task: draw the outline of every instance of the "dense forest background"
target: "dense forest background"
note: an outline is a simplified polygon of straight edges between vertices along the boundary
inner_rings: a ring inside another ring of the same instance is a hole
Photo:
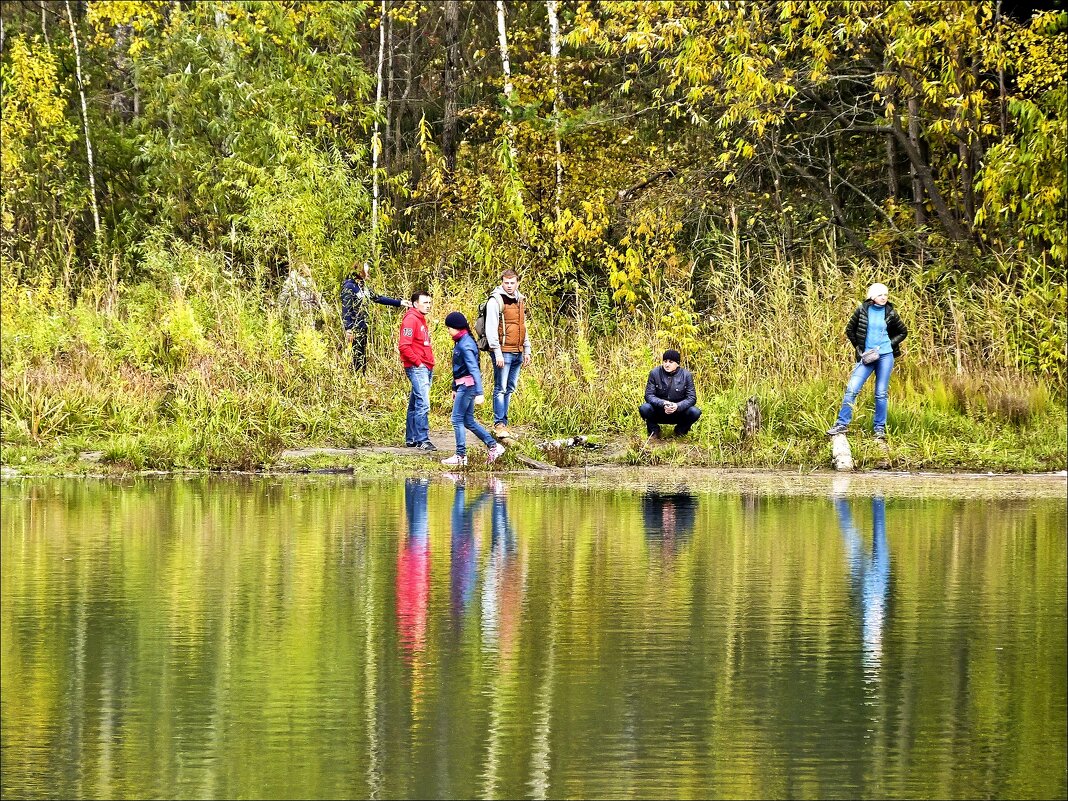
[[[79,448],[102,438],[114,459],[148,465],[262,463],[286,443],[392,436],[403,420],[403,390],[390,356],[394,317],[377,312],[372,380],[363,383],[348,372],[337,319],[320,331],[285,332],[275,298],[290,268],[306,263],[329,302],[353,262],[372,261],[375,287],[392,295],[430,286],[442,313],[456,307],[470,314],[504,267],[517,267],[535,314],[536,358],[517,410],[547,430],[631,430],[645,372],[665,345],[681,347],[722,424],[705,426],[713,461],[736,461],[733,409],[751,393],[763,397],[772,438],[758,460],[805,461],[814,452],[794,442],[825,429],[850,360],[841,330],[868,282],[883,280],[912,330],[895,422],[933,437],[914,454],[916,463],[985,464],[1003,457],[1009,440],[1030,451],[1003,466],[1063,465],[1068,148],[1068,13],[983,2],[419,2],[99,2],[24,0],[2,5],[3,436],[6,462],[71,438]],[[945,442],[982,440],[983,451],[946,455]],[[962,430],[964,418],[993,427]]]

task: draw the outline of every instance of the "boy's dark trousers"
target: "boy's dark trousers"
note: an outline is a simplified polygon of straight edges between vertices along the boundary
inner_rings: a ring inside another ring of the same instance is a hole
[[[673,425],[676,436],[686,435],[701,416],[701,410],[695,406],[670,414],[665,413],[663,409],[644,402],[639,408],[639,413],[645,421],[648,435],[660,434],[660,424]]]

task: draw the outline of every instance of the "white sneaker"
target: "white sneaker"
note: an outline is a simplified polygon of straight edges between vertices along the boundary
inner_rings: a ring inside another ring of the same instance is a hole
[[[489,464],[491,463],[504,454],[506,450],[504,446],[497,442],[489,451],[487,459]]]
[[[448,467],[467,467],[467,457],[456,454],[451,457],[441,460],[441,464],[442,464]]]

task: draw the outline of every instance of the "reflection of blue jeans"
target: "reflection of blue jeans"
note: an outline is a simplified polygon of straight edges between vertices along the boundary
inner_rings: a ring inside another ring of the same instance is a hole
[[[493,436],[476,420],[474,414],[476,391],[474,386],[461,386],[456,389],[451,420],[454,429],[456,444],[456,453],[461,456],[466,455],[466,432],[469,428],[487,447],[493,448],[495,442]]]
[[[850,505],[846,498],[835,498],[834,503],[841,531],[845,539],[850,568],[850,579],[854,589],[860,596],[862,619],[862,637],[866,657],[876,667],[882,654],[882,634],[885,621],[889,590],[890,568],[890,556],[886,533],[885,502],[883,497],[877,496],[872,498],[872,552],[870,558],[866,558],[859,533],[853,522]]]
[[[864,384],[874,371],[876,378],[875,389],[874,430],[885,428],[888,404],[888,390],[890,377],[894,364],[894,358],[892,354],[882,354],[874,364],[868,365],[858,362],[849,378],[842,405],[835,425],[847,426],[851,422],[856,398]]]
[[[505,498],[494,496],[492,505],[491,552],[500,550],[507,554],[512,554],[516,550],[514,532],[509,517]]]
[[[406,514],[408,525],[408,535],[411,541],[427,542],[429,533],[428,513],[427,502],[429,481],[425,479],[412,479],[405,479],[405,498]]]
[[[483,490],[474,502],[465,504],[465,489],[463,484],[458,484],[455,491],[451,517],[450,595],[453,613],[460,617],[468,606],[477,580],[477,549],[474,538],[474,517],[476,513],[489,496],[488,491]]]
[[[411,383],[411,390],[407,410],[405,437],[406,443],[420,443],[429,440],[429,403],[431,376],[430,370],[425,367],[407,367],[405,371]]]
[[[519,352],[513,353],[506,352],[502,353],[503,367],[496,367],[496,360],[494,355],[494,389],[493,402],[494,424],[503,423],[508,425],[508,409],[511,397],[516,388],[523,361],[523,354]]]

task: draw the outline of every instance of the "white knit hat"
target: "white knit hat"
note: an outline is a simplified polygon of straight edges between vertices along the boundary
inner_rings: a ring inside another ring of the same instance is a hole
[[[882,294],[889,294],[888,288],[885,284],[879,283],[875,283],[868,287],[866,298],[872,300],[876,297]]]

